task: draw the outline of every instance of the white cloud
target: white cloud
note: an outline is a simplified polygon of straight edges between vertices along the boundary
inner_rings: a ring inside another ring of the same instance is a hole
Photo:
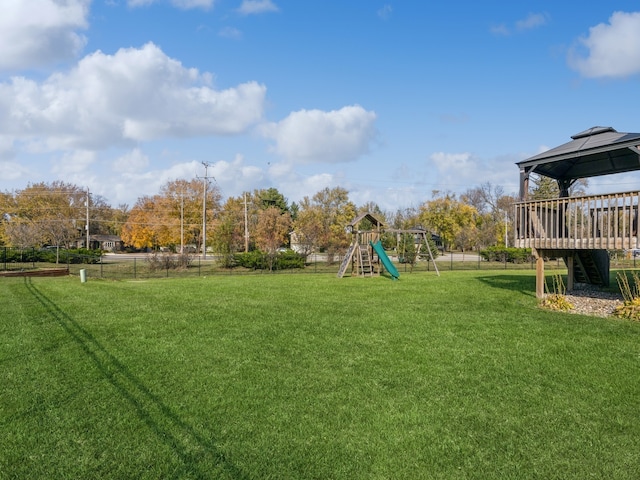
[[[279,10],[277,6],[270,0],[243,0],[241,5],[238,9],[238,12],[243,15],[247,15],[264,13],[269,12],[275,12]]]
[[[88,18],[90,0],[67,0],[63,2],[58,0],[12,0],[3,3],[0,18],[0,70],[13,70],[39,68],[75,58],[85,46],[86,38],[77,31],[88,28]]]
[[[550,16],[546,13],[530,13],[523,19],[516,21],[512,28],[504,23],[492,26],[490,30],[494,35],[505,36],[511,35],[514,31],[520,33],[544,26],[548,23]]]
[[[171,0],[170,2],[173,6],[184,9],[199,8],[208,9],[214,7],[215,0]],[[127,4],[130,7],[141,7],[150,5],[159,1],[160,0],[128,0]]]
[[[511,33],[507,25],[503,24],[499,24],[491,27],[490,31],[495,35],[503,36],[507,36]]]
[[[113,171],[120,173],[129,173],[140,172],[149,165],[149,157],[142,152],[139,148],[135,148],[115,160],[113,164]]]
[[[474,166],[471,154],[466,152],[464,153],[456,153],[434,152],[429,158],[434,165],[440,172],[457,171],[462,171],[466,168]]]
[[[221,37],[237,40],[242,38],[242,32],[239,30],[235,28],[231,27],[224,27],[219,31],[218,35]]]
[[[292,113],[283,120],[277,123],[273,123],[263,126],[263,134],[275,141],[274,151],[289,161],[303,163],[323,162],[330,163],[337,163],[355,160],[369,151],[370,144],[375,140],[377,133],[375,126],[376,114],[371,111],[367,111],[359,105],[355,105],[328,112],[319,110],[303,110]]]
[[[243,155],[237,154],[232,162],[222,160],[215,162],[211,167],[210,172],[225,195],[236,195],[243,191],[251,190],[261,183],[265,177],[264,171],[260,167],[245,164],[245,160]]]
[[[66,153],[59,159],[54,161],[52,167],[52,172],[58,176],[62,176],[84,172],[95,162],[96,158],[95,152],[83,150],[74,150],[76,151]]]
[[[136,200],[144,196],[151,196],[157,194],[162,186],[168,182],[178,179],[193,179],[202,169],[202,165],[195,161],[174,164],[165,169],[148,170],[144,171],[118,173],[111,179],[107,181],[103,178],[96,182],[92,188],[92,192],[98,193],[108,198],[112,205],[124,203],[131,205],[135,204]]]
[[[15,153],[14,148],[13,141],[14,143],[14,138],[10,136],[0,134],[0,159],[7,159],[13,157],[14,153]]]
[[[214,6],[214,0],[172,0],[172,4],[177,7],[185,9],[197,8],[201,8],[208,9]]]
[[[381,19],[386,20],[389,18],[393,10],[391,5],[387,4],[384,5],[384,6],[377,11],[377,14]]]
[[[185,68],[179,61],[169,58],[156,46],[150,43],[139,49],[121,49],[113,55],[106,55],[99,51],[82,59],[71,72],[52,75],[42,83],[16,76],[8,83],[0,83],[0,131],[25,139],[32,139],[43,151],[74,148],[98,149],[110,146],[167,137],[189,137],[238,134],[243,132],[262,119],[266,87],[251,81],[222,91],[211,87],[211,74],[200,74],[196,69]]]
[[[476,186],[480,183],[487,182],[503,186],[508,193],[513,193],[517,190],[518,170],[514,163],[527,156],[518,156],[512,155],[489,158],[480,158],[468,152],[457,153],[435,152],[428,157],[427,170],[436,174],[430,183],[434,190],[447,191],[456,191],[460,192]]]
[[[28,174],[28,169],[21,164],[17,162],[9,161],[4,161],[0,160],[0,178],[4,181],[11,181],[20,179]]]
[[[595,78],[600,77],[625,77],[640,73],[640,12],[629,13],[621,12],[615,12],[610,18],[608,24],[599,24],[589,29],[589,36],[578,38],[577,45],[569,52],[568,59],[569,65],[583,76]]]
[[[547,23],[549,18],[547,14],[543,13],[531,13],[524,19],[520,20],[516,22],[515,26],[517,31],[524,31],[534,29],[542,26]]]

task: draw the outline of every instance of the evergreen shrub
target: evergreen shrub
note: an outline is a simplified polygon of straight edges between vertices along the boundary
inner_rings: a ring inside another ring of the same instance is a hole
[[[521,248],[497,246],[493,246],[479,251],[480,256],[485,260],[495,262],[495,261],[513,263],[518,264],[532,261],[533,258],[531,249],[527,248],[525,249]]]

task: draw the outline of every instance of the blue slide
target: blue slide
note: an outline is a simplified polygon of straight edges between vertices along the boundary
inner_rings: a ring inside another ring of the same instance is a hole
[[[382,246],[380,241],[375,243],[369,242],[378,255],[384,267],[389,273],[393,278],[395,280],[399,278],[399,273],[397,269],[393,264],[390,259],[387,255]]]

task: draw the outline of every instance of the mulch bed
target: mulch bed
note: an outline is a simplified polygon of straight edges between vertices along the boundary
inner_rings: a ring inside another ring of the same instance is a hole
[[[566,292],[565,299],[575,307],[567,312],[600,317],[608,317],[612,315],[616,308],[625,302],[621,294],[603,291],[598,287],[586,284],[581,284],[577,283],[574,290]]]

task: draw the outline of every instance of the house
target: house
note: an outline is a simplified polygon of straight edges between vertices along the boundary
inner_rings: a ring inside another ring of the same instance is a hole
[[[105,235],[98,234],[90,236],[90,249],[97,249],[110,252],[115,252],[123,250],[123,244],[122,240],[119,236],[115,235]],[[84,244],[84,239],[82,241]]]

